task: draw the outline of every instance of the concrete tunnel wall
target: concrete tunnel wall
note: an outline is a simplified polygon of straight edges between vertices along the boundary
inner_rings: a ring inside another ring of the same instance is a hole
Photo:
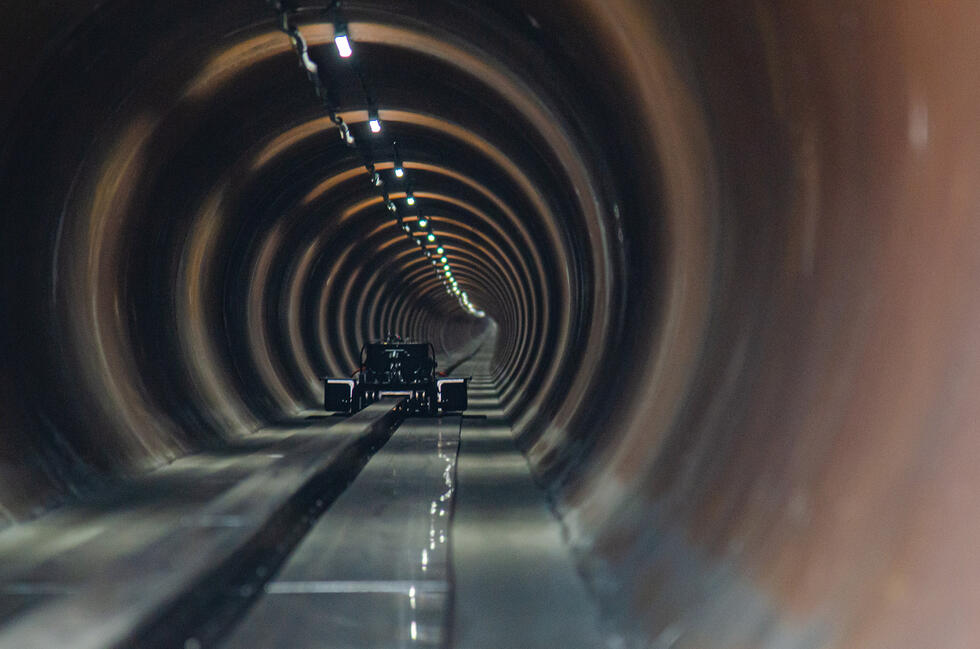
[[[980,127],[980,6],[973,2],[761,1],[405,2],[345,2],[357,57],[422,203],[472,299],[500,327],[495,367],[507,413],[540,483],[550,490],[611,632],[629,647],[974,647],[980,631],[973,609],[980,605],[978,379],[980,372]],[[0,28],[2,255],[0,406],[0,511],[11,525],[85,491],[318,407],[320,375],[350,372],[359,343],[390,330],[436,342],[442,352],[459,349],[488,326],[463,312],[381,205],[356,154],[337,138],[268,8],[261,2],[64,2],[9,6]],[[329,16],[304,3],[296,17],[317,61],[330,70],[347,121],[366,134],[367,107],[352,74],[335,60]],[[378,150],[378,168],[390,174],[390,154]]]

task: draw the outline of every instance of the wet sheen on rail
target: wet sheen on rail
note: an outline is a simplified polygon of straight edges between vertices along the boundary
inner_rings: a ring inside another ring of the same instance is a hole
[[[572,554],[560,524],[541,489],[532,478],[527,460],[515,445],[513,431],[502,410],[497,383],[490,374],[492,343],[455,369],[458,375],[471,375],[469,408],[463,418],[452,531],[452,561],[454,581],[454,615],[451,646],[456,649],[536,648],[593,649],[609,646],[599,623],[596,605],[574,565]]]
[[[290,647],[294,649],[364,649],[380,647],[445,647],[450,619],[451,589],[449,558],[449,527],[452,516],[460,422],[458,415],[440,418],[410,419],[404,422],[353,483],[317,522],[274,578],[266,584],[264,594],[222,645],[222,649],[251,649],[255,647]]]

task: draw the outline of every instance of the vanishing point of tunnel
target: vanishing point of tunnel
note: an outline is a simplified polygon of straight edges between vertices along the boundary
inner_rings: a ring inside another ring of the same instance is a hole
[[[345,0],[341,2],[40,0],[5,4],[0,30],[0,647],[402,647],[778,649],[980,648],[980,183],[980,5],[974,0]],[[440,370],[469,379],[469,407],[460,414],[410,416],[389,397],[347,416],[324,411],[324,377],[350,377],[362,346],[391,334],[430,343]]]

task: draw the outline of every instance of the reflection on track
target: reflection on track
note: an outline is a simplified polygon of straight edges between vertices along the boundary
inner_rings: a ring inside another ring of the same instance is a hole
[[[452,534],[452,560],[454,580],[453,635],[449,645],[455,649],[553,649],[597,649],[608,645],[599,628],[597,610],[578,573],[560,526],[540,488],[533,481],[526,459],[515,446],[512,431],[501,409],[497,389],[489,373],[491,345],[455,370],[459,375],[472,375],[469,407],[462,423]]]
[[[489,371],[489,352],[481,351],[460,366],[459,373],[472,375],[470,408],[465,415],[403,420],[392,435],[395,402],[374,405],[352,417],[252,436],[238,448],[184,458],[120,489],[108,503],[71,506],[0,537],[0,649],[63,646],[86,649],[122,646],[144,649],[267,648],[314,649],[422,648],[497,649],[501,647],[587,649],[605,646],[597,627],[595,612],[543,492],[534,484],[526,460],[516,447]]]
[[[311,529],[275,578],[266,584],[264,594],[222,645],[222,649],[251,649],[257,647],[332,648],[444,647],[450,606],[449,534],[461,418],[453,417],[408,420],[401,425],[385,446],[374,456],[353,483]]]

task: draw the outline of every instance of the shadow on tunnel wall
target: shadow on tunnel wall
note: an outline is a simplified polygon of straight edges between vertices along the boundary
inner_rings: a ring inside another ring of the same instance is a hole
[[[980,6],[973,2],[769,1],[345,2],[361,72],[370,80],[421,201],[461,280],[488,320],[464,313],[364,180],[360,156],[368,155],[389,179],[392,153],[374,144],[354,151],[335,136],[268,7],[260,0],[161,3],[77,0],[16,5],[0,26],[0,167],[2,282],[0,330],[0,514],[13,523],[111,481],[314,410],[323,395],[318,376],[351,372],[360,343],[390,331],[433,341],[447,355],[484,334],[491,318],[499,331],[492,372],[519,442],[541,484],[550,491],[615,642],[627,647],[975,647],[978,639],[980,420],[980,209]],[[333,26],[322,5],[298,3],[297,21],[330,79],[348,124],[365,134],[368,108],[352,74],[332,51]]]

